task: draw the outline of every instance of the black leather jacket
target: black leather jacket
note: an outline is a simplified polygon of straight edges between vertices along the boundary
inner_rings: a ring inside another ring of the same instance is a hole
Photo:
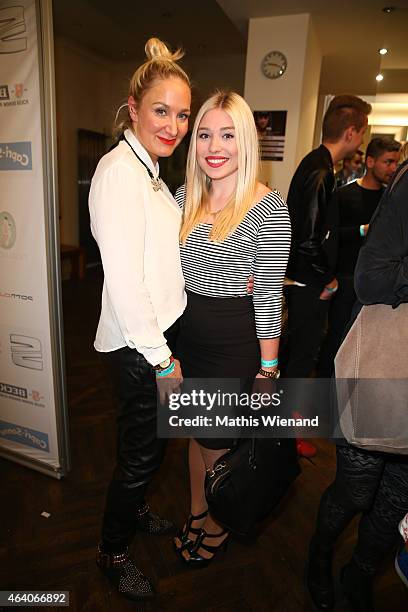
[[[334,179],[333,166],[330,152],[324,145],[320,145],[303,159],[296,171],[290,185],[287,202],[292,225],[292,242],[287,271],[287,275],[290,279],[310,285],[323,286],[333,280],[337,256],[337,230],[338,220],[337,207],[330,208],[330,200],[334,187]]]

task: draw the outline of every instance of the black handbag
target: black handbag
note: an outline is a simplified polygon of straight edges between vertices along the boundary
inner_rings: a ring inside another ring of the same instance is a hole
[[[219,458],[214,465],[213,470],[207,472],[205,484],[205,492],[210,513],[222,526],[239,535],[248,535],[258,521],[264,518],[282,498],[290,485],[296,478],[300,472],[297,456],[295,439],[253,438],[240,440],[238,445]]]

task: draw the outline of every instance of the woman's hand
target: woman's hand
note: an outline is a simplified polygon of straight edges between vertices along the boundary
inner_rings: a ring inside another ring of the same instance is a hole
[[[276,385],[277,379],[273,378],[266,377],[259,373],[258,372],[253,383],[252,390],[252,394],[268,394],[270,397],[276,390]],[[268,368],[269,371],[273,370]]]
[[[254,275],[250,275],[247,280],[247,284],[246,291],[247,295],[251,295],[253,294],[254,286]]]
[[[164,404],[171,394],[175,392],[179,392],[181,383],[182,383],[183,379],[181,368],[179,360],[175,359],[173,362],[175,367],[171,373],[166,376],[156,376],[156,382],[161,405]]]

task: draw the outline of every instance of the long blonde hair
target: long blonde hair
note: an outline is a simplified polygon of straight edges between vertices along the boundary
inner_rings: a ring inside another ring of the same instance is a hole
[[[148,89],[153,86],[157,79],[178,78],[184,82],[191,88],[190,80],[187,74],[176,62],[184,56],[183,50],[179,49],[172,53],[167,46],[167,45],[157,38],[150,38],[145,45],[145,50],[147,61],[137,68],[130,81],[128,97],[132,96],[138,105]],[[116,116],[114,127],[114,135],[117,136],[121,135],[125,129],[132,127],[132,122],[127,104],[123,104],[120,108]],[[126,116],[121,120],[119,120],[119,114],[122,109],[126,109]]]
[[[232,120],[235,128],[235,136],[238,154],[238,166],[236,187],[226,206],[218,213],[208,238],[214,242],[222,242],[230,235],[243,219],[253,204],[259,167],[259,149],[257,132],[252,112],[245,100],[235,92],[226,92],[218,91],[203,104],[197,115],[193,129],[187,161],[186,180],[187,184],[182,226],[180,233],[180,239],[183,244],[195,227],[199,224],[205,213],[205,208],[209,198],[211,186],[211,181],[197,163],[197,132],[203,117],[210,110],[221,109],[228,113]]]

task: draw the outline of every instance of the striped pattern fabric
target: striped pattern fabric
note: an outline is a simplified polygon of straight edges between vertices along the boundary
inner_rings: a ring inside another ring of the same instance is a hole
[[[218,298],[241,297],[247,295],[246,288],[249,275],[254,274],[254,285],[253,298],[257,335],[261,339],[275,338],[281,335],[282,288],[289,253],[291,234],[290,220],[286,204],[278,192],[274,191],[269,193],[251,209],[233,233],[222,244],[209,241],[210,223],[201,223],[192,232],[184,245],[180,245],[182,268],[187,290],[201,295]],[[185,187],[183,186],[176,191],[175,198],[180,207],[184,205]]]

